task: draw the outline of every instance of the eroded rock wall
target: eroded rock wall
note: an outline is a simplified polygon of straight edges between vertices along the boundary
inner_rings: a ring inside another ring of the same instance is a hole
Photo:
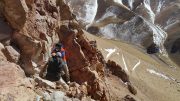
[[[13,100],[14,101],[34,101],[36,96],[36,93],[31,89],[33,89],[33,85],[30,81],[30,79],[26,78],[25,74],[21,67],[14,63],[7,61],[7,58],[8,60],[10,54],[4,54],[4,50],[6,50],[6,49],[0,42],[0,99],[3,101]]]
[[[34,62],[38,64],[41,62],[47,61],[48,56],[50,47],[53,43],[58,41],[58,38],[56,38],[56,29],[58,28],[58,24],[60,20],[59,11],[58,7],[56,6],[56,2],[53,0],[26,0],[6,0],[2,1],[3,8],[2,13],[5,17],[11,26],[15,31],[13,33],[12,38],[13,36],[12,42],[13,42],[17,45],[20,50],[21,54],[21,59],[20,63],[23,68],[24,69],[26,74],[34,74],[32,62]]]
[[[102,81],[104,78],[104,63],[100,60],[102,60],[102,58],[98,50],[90,44],[89,40],[84,36],[84,32],[80,27],[77,22],[77,21],[73,20],[75,19],[69,20],[71,17],[72,16],[74,15],[70,15],[68,18],[65,18],[61,20],[61,24],[59,32],[59,37],[61,41],[64,45],[66,50],[67,50],[67,61],[69,68],[71,76],[71,80],[75,81],[81,84],[85,82],[87,82],[89,86],[88,89],[88,94],[92,96],[93,99],[98,100],[107,100],[107,96],[105,92],[106,92],[105,85]],[[69,12],[67,8],[70,8],[66,6],[67,7],[62,7],[66,9],[62,9],[60,10],[64,10],[60,12],[65,12],[65,11]]]
[[[54,43],[59,42],[59,41],[63,43],[66,50],[68,66],[70,71],[71,77],[70,75],[71,80],[76,82],[80,84],[87,82],[88,87],[88,95],[92,97],[94,100],[108,101],[106,92],[107,90],[105,86],[104,79],[104,68],[105,64],[101,53],[94,47],[84,35],[84,31],[80,27],[76,20],[73,18],[75,17],[71,12],[70,8],[65,4],[64,0],[5,0],[1,0],[0,3],[2,6],[0,10],[3,16],[7,21],[9,25],[13,30],[12,34],[12,38],[9,43],[16,47],[19,51],[20,57],[14,62],[19,64],[23,69],[27,76],[33,75],[35,72],[35,68],[42,67],[47,61],[50,56],[51,49]],[[4,57],[3,53],[1,57]]]

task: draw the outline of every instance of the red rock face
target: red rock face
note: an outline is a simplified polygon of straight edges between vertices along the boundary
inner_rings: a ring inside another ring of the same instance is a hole
[[[98,100],[106,101],[107,100],[106,96],[105,87],[105,83],[100,80],[104,78],[104,64],[103,64],[101,55],[99,55],[98,50],[90,44],[89,40],[83,35],[84,33],[83,31],[76,22],[72,20],[67,23],[65,19],[61,22],[63,23],[60,27],[59,33],[59,37],[65,48],[67,52],[67,61],[69,68],[71,76],[71,80],[76,82],[80,84],[87,82],[89,87],[88,92],[88,94],[92,96],[93,99]],[[67,11],[66,9],[63,11]]]

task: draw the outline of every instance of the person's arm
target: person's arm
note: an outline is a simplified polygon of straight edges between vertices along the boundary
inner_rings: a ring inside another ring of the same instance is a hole
[[[60,50],[62,57],[62,59],[65,55],[65,50],[66,49],[62,48]]]
[[[59,70],[61,71],[63,64],[62,65],[63,61],[62,58],[58,58],[59,64]]]
[[[51,53],[56,52],[56,48],[52,48]]]
[[[63,51],[65,50],[61,51],[62,58],[66,57],[65,56],[65,51]]]

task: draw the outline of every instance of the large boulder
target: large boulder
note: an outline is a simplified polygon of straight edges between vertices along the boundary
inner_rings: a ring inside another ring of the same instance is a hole
[[[25,0],[3,0],[4,4],[3,7],[4,5],[4,10],[3,14],[4,14],[8,21],[9,22],[10,22],[13,28],[16,29],[20,30],[24,25],[26,21],[26,12],[28,12],[28,8],[25,2]]]
[[[119,77],[119,79],[120,77],[122,81],[125,82],[129,82],[130,80],[129,81],[129,76],[127,74],[122,68],[120,65],[116,64],[116,62],[109,60],[108,60],[107,64],[106,64],[108,69],[112,72],[112,74]]]
[[[0,86],[3,87],[4,85],[4,87],[8,86],[6,87],[13,85],[19,85],[17,84],[22,82],[21,81],[25,76],[23,71],[20,67],[15,64],[3,61],[1,62],[0,63],[0,76],[1,84],[4,84]]]
[[[56,88],[56,84],[53,82],[43,79],[39,77],[35,77],[35,81],[37,82],[37,86],[42,87],[49,88],[47,87],[55,89]]]
[[[30,85],[26,85],[29,83],[28,82],[24,83],[25,79],[25,75],[23,70],[17,65],[13,63],[10,63],[6,61],[0,61],[0,98],[2,101],[6,101],[10,99],[14,101],[34,101],[34,99],[36,95],[31,89],[27,88]]]

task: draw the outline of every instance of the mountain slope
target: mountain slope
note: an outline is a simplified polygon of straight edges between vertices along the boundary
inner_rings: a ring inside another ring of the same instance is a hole
[[[67,2],[70,6],[70,7],[80,22],[84,21],[85,17],[81,15],[87,15],[92,14],[94,19],[95,20],[87,20],[91,22],[82,23],[90,33],[101,35],[107,38],[111,38],[124,41],[129,42],[135,45],[139,45],[144,47],[145,48],[149,47],[152,43],[154,43],[159,47],[160,51],[160,53],[167,57],[167,58],[171,58],[172,60],[178,64],[180,63],[179,59],[177,59],[173,56],[175,55],[179,57],[179,51],[175,54],[171,52],[173,45],[176,43],[180,36],[179,37],[179,33],[180,9],[180,4],[179,0],[123,0],[96,0],[92,3],[87,0],[81,0],[81,4],[73,5],[79,0],[76,0],[72,2],[72,0],[68,0]],[[83,5],[84,9],[79,10],[79,5]],[[179,50],[179,46],[176,45],[176,49]]]
[[[86,34],[90,40],[97,40],[98,47],[106,58],[106,60],[113,60],[117,62],[127,73],[129,75],[133,85],[137,88],[138,92],[136,96],[141,100],[144,101],[179,101],[180,99],[179,94],[180,96],[180,70],[177,66],[177,68],[172,68],[170,67],[166,64],[153,55],[149,55],[147,54],[137,47],[122,42],[105,39],[88,34]],[[109,51],[108,53],[107,49],[114,50],[115,48],[115,51]],[[112,52],[112,54],[107,57],[107,55]],[[121,92],[124,93],[122,95],[125,93]]]

